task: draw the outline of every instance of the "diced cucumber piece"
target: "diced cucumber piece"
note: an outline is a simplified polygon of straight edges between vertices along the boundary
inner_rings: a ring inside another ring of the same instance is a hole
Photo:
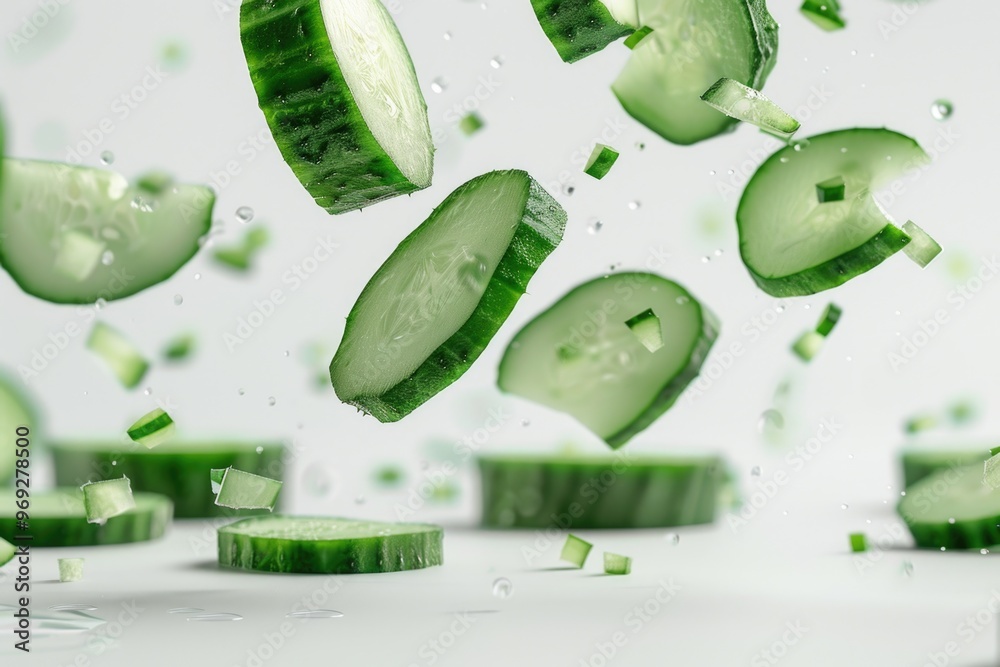
[[[964,447],[960,449],[953,446],[929,447],[910,447],[900,452],[900,459],[904,480],[904,489],[909,487],[939,471],[974,465],[982,466],[984,462],[991,456],[989,446],[984,445],[977,447]]]
[[[17,550],[15,546],[3,538],[0,538],[0,567],[13,560]]]
[[[212,469],[210,472],[210,481],[212,493],[217,495],[221,489],[223,480],[229,468],[224,469]]]
[[[356,574],[389,572],[418,569],[443,564],[443,530],[435,525],[382,523],[329,517],[298,517],[275,515],[241,520],[218,529],[219,563],[225,567],[272,572],[323,574]]]
[[[251,268],[254,258],[258,251],[268,243],[268,232],[262,227],[257,227],[247,232],[240,242],[226,247],[216,249],[212,255],[214,260],[219,264],[238,271],[246,271]]]
[[[604,552],[604,573],[614,575],[625,575],[630,574],[631,570],[632,559],[629,557],[608,552]]]
[[[6,446],[0,446],[0,485],[4,485],[14,473],[17,451],[16,440],[27,429],[28,442],[33,442],[37,436],[39,421],[33,403],[21,389],[20,383],[0,372],[0,434],[4,434],[0,438],[8,439]]]
[[[775,62],[778,26],[768,12],[762,0],[702,0],[698,2],[677,3],[660,0],[640,0],[639,8],[642,23],[653,31],[636,45],[626,66],[611,87],[627,114],[672,143],[689,145],[717,135],[732,127],[736,120],[706,105],[701,99],[702,94],[721,78],[728,78],[760,91]]]
[[[597,144],[594,149],[585,166],[584,172],[596,179],[601,180],[610,170],[619,157],[619,153],[613,149],[603,144]]]
[[[162,444],[173,436],[175,429],[175,424],[170,415],[160,408],[156,408],[140,418],[129,427],[127,434],[131,440],[150,449]]]
[[[348,316],[344,336],[330,366],[330,377],[338,398],[386,422],[399,420],[459,378],[476,360],[513,309],[535,271],[562,239],[567,213],[524,171],[495,171],[473,179],[456,190],[421,225],[402,242],[368,282]]]
[[[737,120],[750,123],[776,136],[789,138],[799,129],[800,123],[759,91],[732,79],[723,77],[713,84],[701,97],[704,102],[721,112]]]
[[[904,251],[911,260],[918,264],[921,268],[925,267],[942,252],[942,248],[936,241],[917,225],[911,221],[907,221],[902,227],[903,232],[911,238],[911,242],[904,247]]]
[[[279,151],[300,182],[321,207],[333,214],[359,209],[392,197],[420,190],[431,184],[434,150],[426,106],[410,56],[391,16],[379,0],[245,0],[240,9],[241,41],[258,100]]]
[[[846,26],[846,22],[839,14],[841,8],[838,0],[805,0],[800,8],[802,14],[820,28],[827,31],[832,31],[842,29]]]
[[[560,559],[574,565],[578,568],[582,568],[593,546],[592,544],[574,535],[568,534],[561,552]]]
[[[824,337],[818,333],[814,332],[806,332],[796,340],[792,346],[792,350],[800,359],[806,362],[811,361],[814,357],[822,348],[824,341]]]
[[[132,492],[129,478],[124,476],[120,478],[95,482],[88,482],[80,487],[83,494],[83,500],[87,521],[91,523],[103,524],[110,518],[117,516],[137,507]]]
[[[634,32],[625,39],[624,44],[629,50],[633,49],[647,36],[654,30],[647,26],[643,26]]]
[[[968,401],[963,400],[956,403],[948,409],[948,415],[952,422],[957,425],[965,425],[977,417],[977,410],[975,405]]]
[[[526,398],[573,416],[614,449],[621,446],[667,411],[698,373],[719,331],[718,320],[679,284],[650,273],[619,272],[581,284],[521,329],[505,351],[500,367],[498,385],[503,391]],[[624,323],[623,318],[649,309],[656,313],[666,345],[649,356],[649,351]]]
[[[939,424],[936,416],[929,414],[920,414],[907,419],[904,425],[904,431],[909,434],[914,434],[933,429]]]
[[[484,527],[507,529],[544,529],[554,526],[577,530],[600,529],[659,528],[711,523],[714,519],[724,468],[720,458],[712,456],[616,456],[586,457],[562,455],[508,455],[479,457],[478,462],[481,477],[482,523]],[[614,480],[613,484],[600,483],[598,493],[595,480]]]
[[[78,486],[91,479],[105,479],[126,474],[137,489],[163,494],[173,500],[177,518],[201,518],[233,515],[233,511],[215,505],[216,492],[212,492],[205,479],[212,469],[236,468],[274,479],[283,478],[285,447],[278,442],[170,442],[151,450],[136,446],[125,446],[114,442],[75,443],[58,441],[51,444],[55,467],[56,483],[61,486]],[[244,510],[241,515],[261,512]]]
[[[58,561],[59,581],[64,583],[69,582],[75,582],[83,579],[83,570],[84,558],[60,558]]]
[[[816,184],[817,200],[820,203],[843,201],[845,197],[846,185],[842,176],[836,176],[820,182]]]
[[[867,536],[863,533],[852,533],[849,537],[851,552],[858,553],[867,551],[868,547]]]
[[[462,118],[459,124],[460,130],[467,136],[471,136],[480,130],[485,126],[485,122],[479,114],[475,112],[471,112]]]
[[[163,350],[162,354],[164,359],[170,362],[177,362],[185,360],[192,354],[196,344],[196,338],[191,334],[183,334],[169,341]]]
[[[626,320],[625,324],[632,332],[643,346],[651,352],[655,352],[664,346],[661,322],[652,309],[647,309],[639,314]]]
[[[88,522],[82,495],[78,489],[63,489],[54,491],[32,492],[30,514],[31,547],[75,547],[131,543],[157,539],[164,534],[173,517],[172,504],[168,498],[158,494],[138,492],[134,494],[135,507],[100,524]],[[0,537],[11,540],[25,531],[17,529],[17,498],[11,489],[0,496]]]
[[[117,330],[100,322],[96,322],[87,341],[87,348],[101,358],[110,370],[126,388],[133,388],[140,383],[149,368],[149,364],[138,350]]]
[[[635,0],[531,0],[537,18],[543,30],[563,61],[570,63],[574,62],[603,49],[609,44],[632,33],[638,26],[638,12]]]
[[[886,129],[855,128],[822,134],[777,151],[760,166],[745,188],[737,213],[741,257],[748,270],[760,288],[769,294],[780,297],[807,295],[836,287],[874,267],[906,245],[911,237],[892,224],[872,194],[904,173],[926,163],[929,158],[913,139]],[[818,203],[814,186],[832,173],[840,174],[846,183],[844,201]]]
[[[235,469],[230,467],[225,472],[220,483],[215,503],[220,506],[238,510],[247,509],[265,509],[271,512],[275,505],[283,483],[276,480]]]
[[[198,251],[200,239],[209,231],[215,195],[207,186],[179,185],[154,195],[112,171],[39,161],[4,159],[2,179],[3,196],[0,200],[0,264],[26,293],[54,303],[90,304],[127,297],[168,279]]]
[[[909,487],[896,509],[906,523],[918,547],[941,549],[981,549],[1000,543],[1000,490],[984,484],[982,464],[939,471]]]
[[[816,332],[822,336],[826,337],[832,332],[842,315],[842,309],[834,303],[830,303],[825,310],[816,328]]]

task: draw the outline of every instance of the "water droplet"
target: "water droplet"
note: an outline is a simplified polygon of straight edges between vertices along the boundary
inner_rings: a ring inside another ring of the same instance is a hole
[[[709,263],[711,260],[712,259],[708,256],[703,256],[701,259],[702,263]]]
[[[446,31],[443,35],[443,39],[446,41],[450,41],[452,37],[451,33]]]
[[[711,176],[715,176],[716,175],[716,171],[715,170],[711,170],[707,173]]]
[[[849,507],[847,504],[841,504],[840,507],[842,510],[846,510],[850,508]]]
[[[467,256],[458,269],[458,277],[465,286],[471,290],[476,291],[481,291],[484,287],[487,281],[488,273],[488,267],[483,256],[474,253],[472,256]]]
[[[258,455],[263,453],[264,450],[263,446],[259,446],[257,447],[256,447],[255,451]]]
[[[238,391],[238,395],[242,396],[245,395],[245,389],[241,388],[239,388]]]
[[[447,80],[442,77],[437,77],[432,81],[431,85],[431,89],[434,93],[439,94],[443,92],[447,89],[448,85]]]
[[[563,190],[564,194],[568,196],[572,196],[575,191],[575,187],[571,184],[568,184],[564,186]]]
[[[63,605],[58,605],[50,606],[48,609],[52,611],[95,611],[99,608],[95,606],[87,604],[65,604]]]
[[[173,301],[174,305],[179,306],[183,304],[183,299],[182,295],[178,294],[177,294],[173,297]]]
[[[787,163],[789,161],[787,157],[785,156],[783,156],[779,158],[779,162],[783,163]]]
[[[956,523],[956,519],[953,517],[951,517],[948,519],[948,523],[953,525]]]
[[[750,471],[751,476],[754,477],[760,477],[762,474],[762,468],[759,466],[753,466]]]
[[[670,545],[675,546],[679,544],[680,538],[679,534],[673,533],[668,533],[665,537],[666,540]]]
[[[354,499],[354,503],[357,505],[363,505],[366,503],[366,499],[364,495],[359,495]]]
[[[113,163],[115,158],[114,154],[110,151],[103,151],[100,155],[100,160],[101,164],[107,166]]]
[[[197,613],[205,611],[201,608],[185,607],[181,607],[179,608],[173,608],[168,610],[167,613],[172,614],[192,614]]]
[[[774,409],[768,409],[763,412],[760,417],[758,423],[758,432],[765,433],[773,429],[784,429],[784,418],[782,413]]]
[[[199,273],[195,273],[193,277],[195,281],[196,280],[197,281],[201,279],[201,274]]]
[[[216,622],[239,621],[243,620],[242,616],[232,613],[221,612],[217,613],[201,613],[188,616],[186,620],[200,622]]]
[[[980,554],[984,555],[988,555],[990,553],[989,549],[983,548],[981,549],[980,550]]]
[[[853,50],[850,52],[851,56],[856,56],[858,52],[857,50]]]
[[[492,592],[494,596],[500,599],[508,599],[512,594],[512,584],[509,579],[501,577],[493,581]]]
[[[150,387],[146,387],[144,390],[144,394],[147,396],[151,395],[152,393],[152,388]]]
[[[950,118],[953,112],[953,106],[951,102],[943,99],[938,99],[932,103],[930,110],[932,116],[935,120],[942,121]]]
[[[722,249],[716,249],[713,254],[717,257],[722,256],[724,252]]]
[[[287,618],[308,619],[341,618],[345,615],[341,612],[333,610],[318,609],[316,610],[308,610],[289,612],[286,616]]]
[[[145,198],[139,195],[137,195],[131,200],[130,205],[132,208],[144,213],[150,213],[156,208],[155,200]]]
[[[599,233],[603,227],[603,222],[597,219],[593,219],[593,220],[588,226],[588,231],[591,235],[595,235]]]
[[[268,396],[268,402],[269,406],[274,406],[276,403],[276,399],[274,396],[270,396],[269,398]]]
[[[636,150],[641,151],[642,151],[646,148],[645,143],[641,142],[636,142],[635,145]]]
[[[504,61],[501,56],[495,56],[490,62],[491,67],[495,69],[499,69],[502,65]]]
[[[635,200],[630,202],[629,201],[628,207],[629,209],[634,211],[639,209],[641,205],[640,201]]]
[[[685,296],[678,296],[675,300],[675,302],[679,305],[684,305],[688,303],[689,302],[689,298]]]
[[[94,304],[95,310],[102,310],[107,305],[107,301],[102,298],[98,298]]]
[[[905,576],[909,577],[913,575],[914,566],[913,566],[912,562],[908,561],[903,561],[902,566],[902,571]],[[944,550],[944,547],[941,548]]]
[[[241,206],[236,209],[235,214],[237,221],[243,224],[246,224],[252,221],[254,217],[254,210],[248,206]]]
[[[527,427],[531,425],[531,421],[528,419],[522,419],[521,422],[522,427]]]

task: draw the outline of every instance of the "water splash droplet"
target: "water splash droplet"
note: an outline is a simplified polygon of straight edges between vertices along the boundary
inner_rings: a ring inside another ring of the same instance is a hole
[[[269,398],[268,396],[268,406],[272,406],[276,405],[276,399],[274,396],[270,396]]]
[[[847,504],[841,504],[840,507],[843,510],[847,510],[849,509],[849,505]]]
[[[759,466],[753,466],[751,469],[750,473],[752,477],[757,477],[759,478],[762,474],[762,468]]]
[[[446,41],[450,41],[452,39],[452,35],[451,32],[446,31],[443,35],[443,39]]]
[[[501,68],[504,62],[503,56],[496,56],[490,60],[490,64],[492,68],[497,69]]]
[[[256,447],[255,451],[258,455],[263,453],[264,450],[263,446],[259,446],[257,447]]]
[[[670,545],[675,546],[679,544],[680,538],[679,534],[673,533],[668,533],[665,537],[666,540]]]
[[[173,297],[173,301],[174,305],[179,306],[183,304],[183,299],[182,295],[178,294],[177,294]]]
[[[641,202],[637,201],[638,200],[634,200],[630,202],[629,201],[628,208],[633,211],[638,210],[641,206]]]
[[[216,613],[201,613],[188,616],[186,620],[198,622],[221,622],[240,621],[244,618],[238,614],[222,612]]]
[[[501,577],[493,581],[492,592],[494,596],[500,599],[507,599],[512,595],[513,585],[509,579]]]
[[[357,505],[363,505],[366,503],[366,499],[364,495],[359,495],[355,498],[354,503]]]
[[[247,224],[253,220],[255,214],[253,209],[248,206],[241,206],[236,209],[235,214],[237,221],[243,224]]]
[[[758,431],[763,434],[776,429],[780,430],[784,428],[784,418],[781,412],[773,409],[768,409],[763,412],[760,417],[758,423]]]
[[[939,99],[932,103],[930,110],[932,117],[936,120],[943,121],[951,117],[954,109],[952,104],[949,100]]]
[[[106,166],[110,165],[114,162],[115,156],[111,151],[103,151],[100,155],[100,163]]]
[[[167,611],[168,614],[193,614],[205,611],[201,608],[185,607],[181,607],[179,608],[172,608]]]
[[[593,219],[593,220],[588,226],[588,231],[591,235],[595,235],[599,233],[602,229],[604,225],[603,222],[597,219]]]
[[[54,605],[47,608],[52,611],[96,611],[99,607],[87,604],[66,604],[62,605]]]
[[[443,93],[448,87],[447,80],[443,77],[436,77],[431,83],[431,89],[434,93],[439,94]]]
[[[340,618],[345,615],[341,612],[333,610],[318,609],[316,610],[308,610],[289,612],[286,616],[287,618],[306,619]]]

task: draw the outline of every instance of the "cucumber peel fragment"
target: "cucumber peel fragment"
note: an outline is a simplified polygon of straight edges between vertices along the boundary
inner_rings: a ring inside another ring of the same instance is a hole
[[[603,49],[609,44],[633,33],[637,28],[638,13],[635,0],[531,0],[534,11],[541,27],[563,61],[572,63]]]
[[[164,359],[170,362],[178,362],[187,359],[192,353],[196,345],[196,340],[192,334],[183,334],[169,341],[163,350],[162,355]]]
[[[131,342],[115,329],[100,322],[96,322],[87,341],[87,348],[100,357],[125,388],[131,389],[140,383],[149,368],[149,364]]]
[[[218,488],[215,504],[232,509],[265,509],[269,511],[273,510],[282,487],[283,482],[235,469],[231,467],[224,471],[222,478],[218,483]],[[213,470],[211,475],[214,488],[217,471]]]
[[[647,26],[643,26],[634,32],[625,39],[624,44],[629,50],[633,49],[647,36],[654,30]]]
[[[710,106],[735,119],[752,124],[776,136],[787,139],[793,135],[800,127],[800,123],[760,92],[737,81],[722,77],[701,95],[701,99]]]
[[[130,481],[126,476],[120,478],[96,482],[89,482],[80,487],[83,494],[83,501],[88,523],[104,524],[109,518],[117,516],[136,508],[136,503],[132,493]]]
[[[83,579],[83,569],[84,559],[80,558],[60,558],[58,561],[59,581],[65,583],[79,581]]]
[[[175,430],[175,424],[170,415],[160,408],[156,408],[139,419],[128,428],[127,434],[131,440],[144,446],[149,450],[169,440],[173,435]]]
[[[626,575],[631,573],[632,558],[626,556],[605,552],[604,555],[604,573],[614,575]]]
[[[867,536],[863,533],[852,533],[849,537],[851,552],[858,553],[867,551],[868,547]]]
[[[930,236],[915,223],[908,220],[902,227],[903,232],[910,236],[911,240],[904,249],[905,254],[923,269],[942,252],[942,247]]]
[[[834,303],[830,303],[825,310],[816,328],[816,333],[825,337],[829,335],[839,321],[842,315],[842,309]]]
[[[823,203],[839,201],[843,201],[846,187],[843,177],[836,176],[816,184],[817,197],[818,203]]]
[[[652,309],[647,309],[634,317],[627,319],[625,323],[643,346],[650,352],[655,352],[664,346],[663,340],[662,327],[659,319]]]
[[[805,0],[800,8],[802,14],[820,28],[826,31],[833,31],[842,29],[846,26],[846,22],[840,15],[841,6],[837,0]]]
[[[467,136],[471,136],[479,131],[485,126],[485,122],[479,114],[475,112],[471,112],[462,118],[459,123],[460,130]]]
[[[593,547],[592,544],[574,535],[569,534],[561,551],[560,559],[575,565],[578,569],[583,567],[589,554]]]
[[[585,166],[584,171],[587,174],[598,180],[603,179],[611,169],[619,157],[619,153],[613,149],[602,144],[597,144],[594,148]]]

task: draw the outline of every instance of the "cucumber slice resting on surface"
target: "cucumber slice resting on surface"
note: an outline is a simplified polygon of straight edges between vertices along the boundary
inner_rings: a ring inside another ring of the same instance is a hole
[[[940,470],[906,489],[906,493],[897,506],[897,511],[906,523],[918,547],[941,549],[984,549],[1000,543],[1000,488],[993,488],[984,482],[983,464]]]

